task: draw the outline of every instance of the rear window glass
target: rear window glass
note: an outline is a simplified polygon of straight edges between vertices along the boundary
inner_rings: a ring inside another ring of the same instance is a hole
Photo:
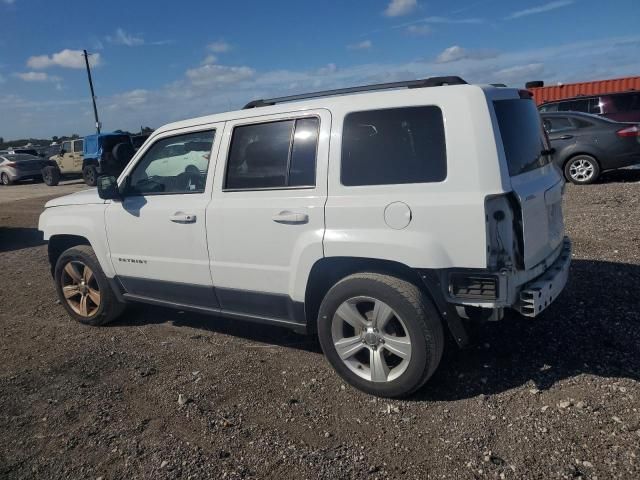
[[[342,144],[341,171],[341,183],[346,186],[400,184],[438,182],[445,180],[447,174],[446,153],[443,117],[440,108],[433,106],[424,106],[365,111],[350,113],[345,117]]]
[[[510,99],[494,101],[494,107],[510,175],[515,176],[540,167],[550,162],[550,156],[541,154],[546,148],[540,116],[533,101],[528,99]]]

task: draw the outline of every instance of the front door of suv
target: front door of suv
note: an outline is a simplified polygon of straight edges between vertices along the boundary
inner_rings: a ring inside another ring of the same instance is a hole
[[[289,321],[298,319],[304,296],[307,275],[314,262],[323,256],[324,212],[327,190],[327,169],[331,116],[327,110],[308,111],[265,116],[226,123],[220,159],[217,165],[212,203],[207,211],[208,238],[211,255],[211,270],[221,308],[228,311]]]
[[[212,124],[196,129],[183,129],[160,134],[132,163],[120,178],[120,188],[124,196],[122,201],[113,201],[108,205],[105,215],[107,235],[113,268],[128,294],[162,301],[214,308],[217,304],[210,272],[205,223],[205,210],[210,201],[214,167],[223,124]]]

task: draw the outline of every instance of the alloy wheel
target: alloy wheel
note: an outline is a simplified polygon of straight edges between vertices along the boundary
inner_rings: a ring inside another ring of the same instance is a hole
[[[569,169],[569,174],[574,181],[582,183],[589,181],[593,176],[595,170],[593,164],[589,161],[583,158],[579,158],[571,162]]]
[[[101,299],[100,289],[93,271],[85,264],[80,261],[75,260],[67,263],[64,268],[61,276],[62,290],[65,300],[74,312],[84,317],[90,317],[96,313],[100,305]]]
[[[412,346],[407,327],[399,315],[385,302],[371,297],[360,296],[348,299],[339,306],[332,319],[331,329],[333,344],[340,359],[353,373],[366,380],[378,383],[390,382],[402,375],[408,367],[411,358]]]

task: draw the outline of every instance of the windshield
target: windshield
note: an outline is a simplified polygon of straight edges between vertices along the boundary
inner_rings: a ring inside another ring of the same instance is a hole
[[[542,167],[550,162],[550,155],[542,153],[547,150],[545,137],[540,116],[532,99],[509,99],[493,101],[510,176],[514,176]]]

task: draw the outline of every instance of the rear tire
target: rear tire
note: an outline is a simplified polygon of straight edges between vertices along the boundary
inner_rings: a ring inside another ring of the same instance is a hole
[[[97,185],[98,172],[96,166],[92,165],[88,165],[83,168],[82,173],[84,181],[87,185],[92,187]]]
[[[125,305],[118,301],[106,277],[92,248],[87,245],[79,245],[64,251],[57,260],[54,272],[56,290],[60,301],[72,318],[79,322],[87,325],[96,326],[104,325],[114,320],[124,311]]]
[[[600,174],[600,167],[597,159],[592,156],[584,154],[580,154],[571,158],[565,163],[564,170],[564,174],[566,179],[574,184],[581,185],[591,184],[597,180]]]
[[[48,166],[43,168],[42,173],[42,178],[45,183],[49,186],[55,186],[59,184],[60,178],[60,170],[57,168],[52,166]]]
[[[340,376],[352,386],[367,393],[384,397],[403,397],[416,391],[433,375],[441,359],[444,346],[444,335],[441,318],[432,303],[418,287],[400,278],[374,273],[357,273],[344,278],[330,289],[320,306],[318,321],[318,336],[325,356]]]
[[[8,175],[7,173],[3,172],[0,176],[0,183],[1,183],[6,186],[11,185],[14,183]]]

